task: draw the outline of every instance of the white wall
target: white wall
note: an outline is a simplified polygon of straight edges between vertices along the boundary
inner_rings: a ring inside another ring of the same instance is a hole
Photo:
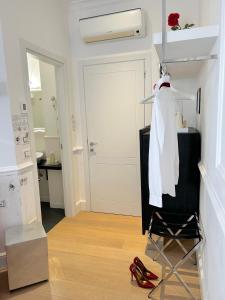
[[[5,65],[5,59],[3,45],[1,26],[0,27],[0,129],[0,196],[0,201],[4,200],[8,203],[6,208],[0,208],[0,253],[4,252],[4,228],[9,225],[16,224],[20,222],[22,217],[19,213],[20,209],[19,186],[19,182],[17,176],[7,174],[7,171],[13,167],[16,163],[16,153],[14,139],[14,135],[11,120],[11,107],[9,99],[7,83],[7,77]],[[0,268],[6,264],[5,258],[0,256]],[[8,190],[11,183],[16,188],[13,190]]]
[[[32,111],[33,123],[33,127],[36,128],[45,128],[44,115],[43,110],[44,112],[44,107],[43,102],[44,104],[43,98],[42,91],[32,91],[31,96]]]
[[[200,8],[201,6],[200,15],[200,25],[202,26],[209,25],[213,25],[218,24],[219,20],[219,6],[220,0],[200,0]]]
[[[115,53],[123,53],[150,49],[152,41],[151,37],[153,32],[161,31],[161,1],[149,0],[126,0],[122,1],[114,0],[109,1],[98,0],[94,1],[90,1],[89,5],[87,0],[80,3],[82,4],[77,5],[75,0],[71,7],[70,16],[70,27],[72,44],[74,57],[79,58],[91,57],[101,55],[107,55]],[[81,40],[79,32],[79,19],[113,12],[127,10],[134,8],[141,8],[144,10],[147,22],[147,34],[145,38],[127,40],[102,42],[93,44],[86,44]],[[167,10],[168,14],[175,11],[181,13],[181,24],[187,22],[199,25],[199,0],[167,0]]]
[[[4,0],[0,0],[0,17],[2,29],[2,39],[5,56],[6,73],[7,77],[3,77],[3,85],[2,82],[2,75],[6,76],[1,72],[1,89],[5,87],[5,81],[7,85],[9,97],[4,96],[4,108],[1,99],[0,106],[0,116],[3,108],[5,112],[5,119],[0,118],[0,126],[4,128],[8,128],[9,136],[12,136],[12,125],[8,113],[11,106],[11,114],[16,114],[20,113],[20,102],[24,102],[26,98],[26,94],[24,85],[23,62],[20,41],[24,40],[60,57],[65,58],[68,73],[65,74],[70,88],[70,54],[69,39],[67,21],[67,8],[68,1],[64,0],[16,0],[12,1]],[[7,208],[1,208],[0,213],[5,215],[10,207],[9,218],[7,222],[0,215],[1,223],[1,232],[8,226],[15,224],[15,219],[19,222],[27,222],[32,221],[34,211],[36,218],[40,218],[40,205],[37,200],[38,192],[38,186],[35,167],[31,171],[26,171],[23,175],[29,183],[19,189],[18,196],[21,200],[22,205],[17,212],[17,206],[9,206],[9,202],[11,198],[7,198]],[[10,144],[8,153],[11,157],[10,161],[15,164],[15,157],[13,162],[13,145]],[[17,154],[17,163],[20,167],[24,162],[24,158]],[[4,243],[2,233],[0,239],[0,248],[3,248]],[[0,60],[2,68],[2,50],[0,46]],[[0,182],[4,182],[6,174],[0,177]],[[26,212],[27,203],[28,199],[30,210]],[[70,99],[72,93],[69,89],[68,92]],[[16,152],[21,151],[16,146]],[[3,127],[2,120],[6,121]],[[1,196],[4,196],[1,191],[0,192]],[[13,218],[16,214],[18,218]],[[6,140],[10,143],[10,139]]]
[[[201,207],[200,205],[201,216],[206,236],[206,243],[203,249],[202,271],[204,275],[202,285],[206,300],[221,299],[225,298],[225,290],[223,281],[225,264],[223,257],[225,246],[225,218],[225,209],[224,199],[225,189],[225,182],[219,173],[216,165],[217,149],[217,136],[218,130],[217,126],[218,114],[218,80],[219,62],[215,63],[208,63],[202,72],[200,79],[200,84],[203,88],[203,95],[201,121],[200,129],[202,134],[202,162],[203,174],[201,185]],[[216,279],[213,274],[217,274]]]
[[[35,151],[45,152],[47,159],[50,153],[54,153],[57,161],[61,161],[61,153],[59,133],[59,111],[58,103],[56,87],[56,79],[55,66],[40,60],[39,62],[40,70],[41,87],[41,91],[32,92],[32,98],[31,102],[32,106],[33,126],[35,128],[44,128],[45,132],[41,132],[36,130],[34,134],[35,138]]]
[[[42,106],[43,110],[42,113],[43,113],[46,132],[46,135],[51,136],[55,136],[53,137],[59,136],[58,121],[58,113],[57,111],[58,107],[57,102],[56,87],[55,68],[54,66],[44,62],[40,61],[40,73],[42,86],[43,108]],[[52,101],[52,97],[54,97],[56,101]]]
[[[20,0],[12,1],[2,0],[0,3],[0,17],[2,25],[3,35],[3,39],[6,51],[5,50],[8,78],[9,91],[12,101],[12,108],[14,113],[18,111],[18,101],[24,101],[24,90],[21,55],[20,40],[23,39],[32,43],[57,55],[65,58],[69,58],[69,44],[67,22],[67,0],[46,0],[34,1]]]
[[[9,99],[7,83],[6,71],[5,62],[5,55],[3,45],[1,25],[0,27],[0,129],[1,127],[0,134],[0,167],[7,167],[13,165],[15,165],[16,161],[16,157],[14,141],[14,136],[11,121],[11,107]]]
[[[188,127],[192,127],[196,128],[197,124],[196,107],[196,100],[183,100],[181,101],[177,101],[177,105],[178,109],[177,110],[181,112],[183,116],[184,121],[186,121]],[[196,78],[185,78],[183,79],[179,79],[173,80],[173,86],[178,90],[188,94],[195,95],[196,95],[198,88],[198,84]]]
[[[206,62],[198,79],[200,88],[202,86],[202,108],[201,115],[199,119],[199,126],[202,136],[202,151],[201,172],[202,176],[201,185],[200,213],[206,237],[205,244],[202,249],[200,263],[203,298],[204,300],[225,299],[224,273],[225,265],[224,253],[225,249],[225,176],[221,173],[218,164],[219,147],[218,139],[221,137],[223,141],[225,131],[218,121],[221,108],[219,106],[220,100],[224,101],[224,96],[220,93],[219,85],[220,71],[225,67],[220,60]],[[211,23],[215,19],[215,15],[220,15],[212,8],[218,8],[217,1],[204,1],[209,9],[204,11],[207,18],[204,22]],[[224,52],[225,42],[221,49],[220,58]],[[225,27],[223,23],[223,33],[220,38],[224,37]],[[225,8],[221,17],[224,20]],[[218,16],[215,22],[220,23]],[[224,147],[221,152],[225,153]],[[215,49],[219,48],[215,44]],[[224,120],[224,113],[222,116]]]
[[[44,125],[46,132],[44,138],[45,149],[45,153],[47,158],[49,157],[51,153],[54,153],[56,161],[61,161],[61,157],[60,153],[61,153],[59,133],[59,116],[58,109],[59,109],[57,96],[56,85],[56,79],[55,68],[54,66],[40,60],[40,72],[42,87],[42,93],[43,101],[42,106],[43,110],[42,112],[44,119]]]

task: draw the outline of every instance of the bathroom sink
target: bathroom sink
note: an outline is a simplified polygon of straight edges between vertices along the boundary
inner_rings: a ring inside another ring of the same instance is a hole
[[[44,154],[45,153],[40,152],[36,152],[36,158],[38,164],[43,158]]]

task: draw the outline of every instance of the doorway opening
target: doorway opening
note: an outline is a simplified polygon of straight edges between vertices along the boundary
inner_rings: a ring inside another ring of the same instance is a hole
[[[55,65],[45,61],[40,57],[28,52],[27,55],[27,59],[31,105],[32,133],[33,131],[36,162],[38,175],[38,179],[40,199],[43,226],[47,232],[53,228],[56,224],[64,218],[65,214],[63,179],[62,150],[60,132],[59,111],[59,107],[57,99],[57,89],[56,70]]]

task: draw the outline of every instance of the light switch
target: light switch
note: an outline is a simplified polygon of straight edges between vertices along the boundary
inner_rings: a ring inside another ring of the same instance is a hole
[[[27,113],[28,111],[27,104],[25,103],[21,103],[20,106],[21,113]]]
[[[75,133],[76,129],[76,122],[75,117],[76,116],[72,115],[72,129]]]
[[[24,157],[26,158],[30,158],[31,156],[30,150],[25,150],[24,153]]]
[[[4,200],[0,200],[0,207],[6,207],[6,201]]]
[[[23,143],[25,144],[29,143],[29,134],[30,133],[26,132],[24,137],[23,138]]]

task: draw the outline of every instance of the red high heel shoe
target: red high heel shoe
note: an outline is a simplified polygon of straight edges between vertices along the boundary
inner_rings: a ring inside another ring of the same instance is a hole
[[[142,262],[138,257],[135,257],[134,260],[134,264],[139,268],[146,279],[151,280],[157,280],[158,278],[158,276],[153,273],[146,268]]]
[[[155,288],[155,285],[146,279],[143,274],[142,274],[140,270],[135,264],[131,264],[130,269],[131,275],[131,279],[132,281],[134,276],[136,280],[139,287],[147,289],[151,289]]]

